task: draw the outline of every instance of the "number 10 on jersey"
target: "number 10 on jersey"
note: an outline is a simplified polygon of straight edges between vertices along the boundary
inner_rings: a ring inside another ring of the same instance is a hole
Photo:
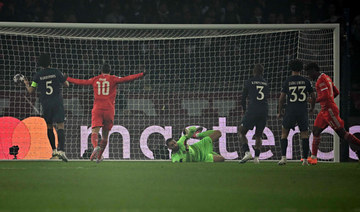
[[[96,82],[98,90],[98,95],[109,95],[110,85],[109,81],[105,81],[107,80],[103,81],[98,81]]]

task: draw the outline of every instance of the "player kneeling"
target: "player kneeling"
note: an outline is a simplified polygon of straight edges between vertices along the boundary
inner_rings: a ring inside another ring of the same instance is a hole
[[[201,133],[202,128],[191,127],[187,130],[185,130],[185,134],[177,141],[172,138],[166,140],[166,144],[169,149],[172,150],[171,157],[172,162],[224,162],[225,158],[213,151],[213,142],[217,141],[221,136],[221,132],[217,130],[209,130]],[[191,145],[187,145],[187,140],[191,138],[196,138],[201,139],[200,141]]]

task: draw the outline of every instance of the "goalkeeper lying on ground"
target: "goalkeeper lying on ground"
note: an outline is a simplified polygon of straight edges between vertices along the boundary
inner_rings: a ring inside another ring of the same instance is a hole
[[[188,129],[186,129],[184,135],[177,142],[172,138],[166,140],[166,144],[168,148],[172,150],[171,157],[172,162],[224,162],[224,157],[214,152],[213,151],[213,142],[218,140],[221,136],[221,132],[217,130],[209,130],[204,132],[200,132],[202,128],[191,127]],[[200,141],[191,145],[186,144],[189,138],[194,138],[201,139]]]

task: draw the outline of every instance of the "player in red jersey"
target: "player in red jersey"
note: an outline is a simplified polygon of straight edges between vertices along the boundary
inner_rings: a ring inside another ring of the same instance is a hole
[[[91,161],[97,158],[97,162],[101,162],[103,152],[108,142],[108,135],[113,126],[115,111],[115,104],[116,92],[117,84],[134,80],[144,76],[145,74],[144,72],[142,73],[131,75],[124,77],[119,77],[112,75],[110,75],[111,69],[109,64],[104,64],[102,67],[101,74],[92,78],[87,80],[75,79],[68,76],[67,81],[79,85],[92,85],[94,93],[94,102],[92,112],[92,128],[91,141],[94,149],[90,158]],[[102,138],[98,146],[98,136],[101,127],[102,129]]]
[[[316,87],[317,95],[316,102],[321,104],[321,110],[317,116],[314,124],[313,133],[312,154],[308,161],[311,164],[317,164],[317,156],[318,148],[320,141],[320,134],[326,127],[330,125],[338,135],[342,139],[348,142],[351,147],[356,153],[359,158],[360,148],[360,140],[353,135],[348,132],[344,129],[344,121],[340,118],[339,114],[339,110],[334,100],[339,94],[339,90],[335,86],[333,82],[329,76],[323,73],[320,73],[320,69],[317,63],[310,63],[306,65],[305,70],[310,78],[313,80],[317,80],[316,83]]]

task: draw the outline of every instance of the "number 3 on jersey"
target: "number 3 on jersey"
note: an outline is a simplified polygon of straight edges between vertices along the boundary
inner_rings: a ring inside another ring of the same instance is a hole
[[[256,99],[259,100],[263,100],[265,95],[264,96],[263,90],[264,86],[256,86],[257,91],[258,89],[258,94],[259,94]]]
[[[109,95],[110,85],[109,81],[105,81],[107,80],[103,81],[98,81],[96,82],[98,89],[98,95]]]

